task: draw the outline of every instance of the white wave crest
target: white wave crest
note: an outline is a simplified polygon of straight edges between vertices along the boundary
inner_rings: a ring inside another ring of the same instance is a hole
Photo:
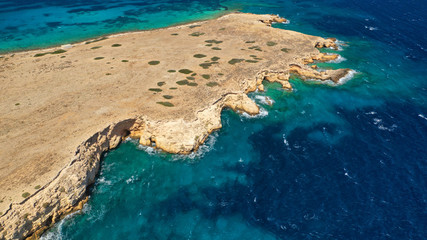
[[[426,118],[423,114],[418,114],[419,117],[425,119],[423,120],[427,120],[427,116]]]
[[[340,55],[338,55],[338,58],[334,60],[328,61],[328,63],[340,63],[347,60],[347,59],[343,57]]]
[[[312,79],[308,79],[305,81],[312,82],[316,82],[322,84],[324,84],[332,86],[337,86],[345,84],[347,82],[353,78],[358,72],[354,70],[350,70],[345,76],[339,79],[337,83],[334,82],[330,80],[324,80]]]
[[[259,113],[256,115],[251,115],[245,112],[244,112],[241,114],[243,117],[252,119],[253,118],[263,118],[267,116],[268,116],[268,111],[261,107]]]
[[[268,96],[256,95],[255,98],[256,99],[260,101],[261,104],[262,102],[262,104],[271,106],[272,105],[276,102],[275,101],[269,97]]]
[[[193,152],[187,155],[181,155],[177,154],[173,155],[172,160],[191,160],[198,159],[202,158],[205,154],[213,149],[217,139],[218,135],[218,133],[217,132],[213,132],[207,139],[203,144],[201,144],[196,152]]]

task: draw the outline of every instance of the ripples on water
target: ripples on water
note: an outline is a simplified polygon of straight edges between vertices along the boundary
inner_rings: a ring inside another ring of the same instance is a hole
[[[332,0],[328,1],[191,1],[92,1],[64,2],[57,1],[19,2],[0,1],[2,8],[0,12],[0,50],[5,50],[46,46],[112,32],[161,27],[180,22],[208,17],[227,8],[256,13],[277,13],[292,20],[290,24],[274,26],[326,37],[337,37],[343,44],[340,54],[346,61],[317,64],[323,69],[345,67],[358,71],[348,82],[334,87],[316,82],[302,83],[297,79],[292,80],[293,92],[283,92],[278,84],[268,84],[266,93],[254,93],[250,96],[264,109],[262,117],[248,118],[225,110],[222,120],[224,127],[212,136],[198,153],[185,157],[174,156],[143,147],[132,141],[123,144],[104,158],[99,178],[93,187],[90,200],[82,212],[66,218],[44,235],[46,239],[424,239],[426,235],[426,168],[427,164],[426,51],[426,4],[421,1]],[[275,101],[273,106],[266,105],[265,95]]]

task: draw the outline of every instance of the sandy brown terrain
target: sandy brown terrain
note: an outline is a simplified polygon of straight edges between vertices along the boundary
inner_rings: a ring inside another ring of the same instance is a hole
[[[273,21],[283,21],[276,16],[235,13],[213,20],[156,30],[115,35],[59,48],[9,54],[0,59],[0,238],[23,238],[52,223],[68,212],[72,211],[85,196],[86,187],[93,182],[98,169],[101,153],[116,146],[126,134],[139,138],[142,145],[152,145],[172,153],[188,153],[197,149],[210,132],[221,127],[220,112],[225,107],[256,114],[260,109],[247,97],[246,93],[257,89],[263,90],[262,80],[279,82],[290,91],[289,74],[294,73],[306,78],[337,81],[348,73],[348,69],[319,72],[304,64],[319,61],[333,60],[337,55],[319,54],[319,47],[336,47],[332,40],[274,28],[270,26]]]

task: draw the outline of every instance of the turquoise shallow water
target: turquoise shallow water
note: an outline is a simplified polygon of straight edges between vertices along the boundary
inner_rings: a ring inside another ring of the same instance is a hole
[[[0,14],[2,31],[0,49],[30,48],[72,41],[101,34],[127,30],[155,28],[190,20],[210,17],[227,9],[241,9],[245,12],[279,14],[291,20],[289,25],[278,24],[273,26],[326,37],[336,37],[344,43],[341,62],[318,64],[323,68],[338,68],[347,67],[357,71],[353,78],[338,87],[314,82],[304,83],[297,79],[292,80],[293,92],[284,92],[277,84],[267,84],[267,92],[249,94],[263,109],[261,116],[251,118],[225,110],[222,117],[223,128],[212,135],[197,153],[190,156],[174,156],[143,147],[129,140],[103,157],[100,175],[92,189],[90,200],[82,211],[66,218],[45,234],[43,239],[424,239],[426,235],[427,209],[426,177],[427,163],[427,121],[426,92],[427,58],[426,3],[417,0],[405,2],[365,0],[297,1],[195,1],[161,2],[137,1],[79,2],[71,4],[59,1],[35,3],[42,7],[32,8],[30,3],[13,4]],[[267,95],[275,101],[273,106],[264,105],[262,98]],[[128,17],[149,21],[136,23]],[[75,26],[71,22],[93,22]],[[48,17],[41,17],[46,12],[52,12]],[[27,9],[12,11],[13,7],[23,8]],[[47,25],[46,21],[59,23]]]

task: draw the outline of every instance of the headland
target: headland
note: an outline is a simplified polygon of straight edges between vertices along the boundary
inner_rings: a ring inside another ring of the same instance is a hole
[[[271,27],[273,23],[283,23],[285,19],[272,15],[263,15],[232,13],[216,19],[156,30],[118,34],[58,48],[37,50],[4,55],[0,59],[0,114],[0,239],[20,239],[39,236],[46,229],[65,215],[80,208],[87,199],[87,189],[95,180],[102,153],[116,147],[124,137],[138,138],[141,144],[155,147],[171,153],[186,154],[196,150],[214,130],[221,128],[220,113],[225,108],[254,115],[259,113],[259,108],[246,94],[257,90],[264,91],[263,81],[279,82],[285,90],[293,90],[288,78],[293,74],[305,79],[337,82],[350,73],[350,69],[320,70],[308,65],[320,61],[335,60],[339,55],[320,53],[319,48],[338,48],[334,40]]]

